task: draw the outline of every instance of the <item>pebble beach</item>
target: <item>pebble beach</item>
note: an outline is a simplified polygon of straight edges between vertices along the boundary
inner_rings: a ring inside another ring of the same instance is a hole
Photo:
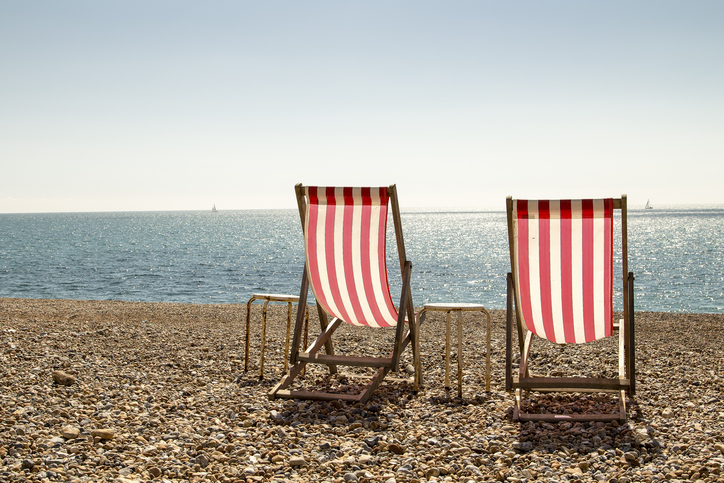
[[[445,317],[430,313],[420,333],[424,385],[415,393],[409,368],[412,353],[407,349],[400,372],[390,374],[367,404],[268,399],[267,394],[283,374],[287,305],[270,305],[263,379],[259,377],[261,306],[252,307],[249,370],[245,371],[246,304],[197,305],[193,304],[18,299],[0,298],[0,482],[84,482],[360,482],[601,481],[615,483],[650,481],[724,482],[724,314],[636,313],[637,393],[628,400],[629,417],[625,423],[515,423],[511,420],[513,397],[504,391],[505,311],[492,310],[491,388],[486,392],[486,324],[478,314],[464,313],[463,347],[457,347],[453,323],[451,388],[445,388]],[[556,376],[572,366],[575,375],[616,376],[616,337],[579,347],[538,344],[532,352],[533,373]],[[349,327],[340,328],[335,351],[386,355],[391,349],[392,331]],[[524,401],[531,409],[603,411],[617,404],[613,395],[543,395],[532,393]],[[309,386],[334,384],[343,391],[353,391],[361,383],[359,371],[344,367],[335,376],[310,368],[302,381]],[[457,356],[463,361],[462,398],[458,397]],[[310,339],[320,330],[316,313],[310,313]]]

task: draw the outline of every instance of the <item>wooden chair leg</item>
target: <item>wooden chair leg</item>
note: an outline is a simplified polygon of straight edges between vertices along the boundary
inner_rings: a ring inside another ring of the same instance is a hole
[[[512,336],[513,332],[512,327],[512,320],[513,316],[512,311],[513,306],[512,295],[513,282],[511,273],[507,273],[507,295],[506,318],[506,347],[505,378],[505,390],[508,392],[512,391],[512,384],[513,380],[512,369]]]

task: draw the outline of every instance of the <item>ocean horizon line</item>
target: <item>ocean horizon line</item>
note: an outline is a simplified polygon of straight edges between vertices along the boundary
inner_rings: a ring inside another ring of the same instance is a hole
[[[139,210],[108,210],[86,211],[39,211],[17,212],[0,212],[0,215],[35,215],[94,214],[120,214],[127,213],[132,214],[155,213],[222,213],[241,213],[284,212],[297,211],[297,207],[281,208],[218,208],[214,211],[210,209],[181,209],[173,210],[161,209]],[[457,213],[500,213],[506,211],[505,206],[499,207],[406,207],[400,206],[401,213],[413,213],[417,214],[432,213],[436,214]],[[724,210],[724,203],[686,204],[660,204],[652,209],[646,209],[644,205],[633,205],[628,203],[628,211],[644,211],[653,213],[663,211],[700,210]]]

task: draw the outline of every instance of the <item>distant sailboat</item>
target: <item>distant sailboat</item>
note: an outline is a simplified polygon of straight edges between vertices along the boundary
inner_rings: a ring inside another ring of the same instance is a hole
[[[217,210],[215,204],[212,207],[212,213],[217,213]]]
[[[653,207],[650,202],[650,200],[647,200],[645,207],[645,209],[650,210],[648,209],[653,209]]]

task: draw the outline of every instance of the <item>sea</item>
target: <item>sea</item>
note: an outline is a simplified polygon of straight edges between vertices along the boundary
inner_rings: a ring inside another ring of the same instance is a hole
[[[255,293],[299,294],[304,261],[301,225],[297,210],[246,210],[214,212],[209,211],[0,214],[0,297],[43,299],[111,300],[208,304],[244,304]],[[635,276],[635,310],[680,313],[724,313],[724,206],[671,207],[628,210],[628,263]],[[407,257],[413,263],[412,288],[415,307],[432,302],[475,302],[496,310],[506,308],[506,274],[510,269],[506,216],[505,211],[444,211],[414,210],[401,213]],[[390,218],[388,230],[388,267],[393,298],[400,297],[399,262]],[[616,270],[621,271],[620,234],[615,249]],[[620,285],[617,289],[615,309],[621,310]]]

